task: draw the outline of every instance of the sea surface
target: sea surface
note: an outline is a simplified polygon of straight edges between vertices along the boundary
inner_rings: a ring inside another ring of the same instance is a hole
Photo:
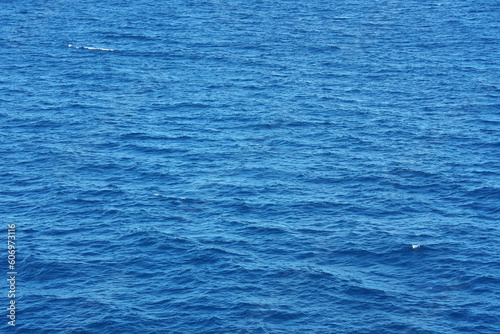
[[[334,0],[172,0],[168,1],[66,0],[0,1],[0,216],[2,233],[0,333],[177,333],[181,334],[222,333],[500,333],[500,2],[480,0]],[[16,224],[16,327],[8,326],[7,227]]]

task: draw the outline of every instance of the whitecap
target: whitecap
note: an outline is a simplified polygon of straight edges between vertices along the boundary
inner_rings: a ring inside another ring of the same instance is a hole
[[[188,199],[187,197],[183,197],[167,196],[155,193],[154,196],[157,196],[170,199],[179,199],[184,200]]]
[[[109,51],[116,51],[113,49],[102,48],[88,47],[84,46],[80,47],[69,44],[68,47],[78,49],[85,49],[92,50]]]

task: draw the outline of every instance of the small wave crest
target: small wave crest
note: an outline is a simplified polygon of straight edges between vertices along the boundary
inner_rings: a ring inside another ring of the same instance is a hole
[[[109,51],[115,51],[114,49],[100,48],[91,47],[81,46],[77,46],[70,44],[69,43],[68,47],[78,49],[85,49],[92,50]]]

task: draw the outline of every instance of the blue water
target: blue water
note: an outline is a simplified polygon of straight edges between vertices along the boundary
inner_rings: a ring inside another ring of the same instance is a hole
[[[499,333],[500,323],[500,3],[496,1],[406,0],[299,1],[233,0],[112,1],[108,0],[0,1],[0,215],[4,230],[2,276],[7,276],[6,224],[16,223],[17,258],[16,329],[7,324],[7,284],[2,285],[1,333]]]

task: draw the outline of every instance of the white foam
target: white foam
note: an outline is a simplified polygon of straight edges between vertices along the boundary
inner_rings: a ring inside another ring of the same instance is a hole
[[[271,71],[271,75],[276,76],[285,77],[288,75],[283,74],[273,71]]]
[[[184,200],[188,199],[185,197],[181,197],[167,196],[155,193],[154,196],[157,196],[165,198],[174,199],[180,199]]]
[[[82,46],[84,47],[80,47],[69,44],[68,47],[78,49],[84,49],[93,50],[110,51],[115,51],[114,49],[100,48],[88,47]]]

